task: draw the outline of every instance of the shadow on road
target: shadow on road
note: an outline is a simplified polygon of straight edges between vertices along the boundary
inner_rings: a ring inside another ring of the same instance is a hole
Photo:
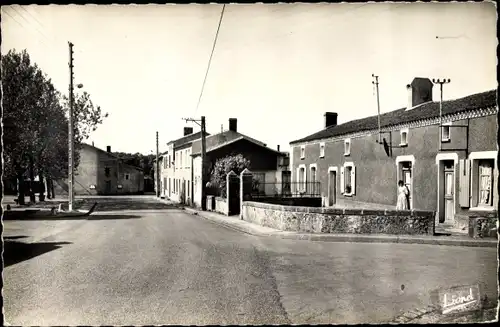
[[[141,216],[135,215],[127,215],[123,214],[119,215],[105,215],[93,214],[89,216],[77,216],[71,217],[60,215],[62,216],[53,215],[55,216],[47,216],[25,215],[11,215],[13,216],[4,215],[3,220],[10,221],[8,220],[29,221],[51,221],[74,220],[102,220],[107,219],[105,220],[122,219],[136,219],[141,218]]]
[[[62,247],[62,245],[71,244],[73,243],[69,242],[65,242],[29,243],[25,243],[14,241],[9,241],[7,238],[4,242],[4,251],[3,255],[4,263],[4,267],[7,267],[35,257],[51,251]]]
[[[141,216],[135,215],[104,215],[94,214],[87,217],[87,220],[109,220],[128,219],[137,219],[141,218]]]
[[[12,240],[24,238],[29,237],[27,236],[4,236],[3,239],[6,240]]]

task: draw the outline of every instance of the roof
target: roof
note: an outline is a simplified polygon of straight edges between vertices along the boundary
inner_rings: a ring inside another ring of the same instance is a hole
[[[114,154],[101,149],[94,146],[86,143],[82,143],[82,146],[85,146],[93,150],[104,153],[110,157],[114,158],[114,159],[122,161],[123,164],[138,170],[142,171],[144,170],[140,167],[139,167],[125,163],[124,161]]]
[[[416,107],[410,110],[404,108],[385,113],[380,115],[381,127],[385,127],[427,119],[439,117],[439,102],[427,102]],[[497,90],[488,91],[453,100],[443,101],[442,106],[442,116],[471,110],[494,107],[497,106]],[[378,129],[378,115],[374,115],[369,117],[351,121],[324,129],[320,131],[300,139],[290,142],[292,144],[323,139],[360,131]]]
[[[183,145],[189,142],[193,141],[197,139],[200,139],[202,135],[201,132],[202,131],[187,135],[175,140],[168,142],[167,145],[173,144],[174,149],[175,148]],[[210,134],[206,132],[205,131],[205,136],[209,136]]]
[[[283,153],[267,147],[266,144],[262,142],[240,133],[229,130],[218,134],[212,135],[206,138],[206,151],[207,153],[242,140],[245,140],[279,154]],[[193,142],[192,151],[192,156],[196,156],[201,154],[201,141]]]

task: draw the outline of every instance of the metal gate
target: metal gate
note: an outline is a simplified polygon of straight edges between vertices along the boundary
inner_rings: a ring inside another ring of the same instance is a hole
[[[231,215],[239,215],[240,213],[240,177],[235,174],[235,175],[230,174],[228,180],[229,184],[227,186],[229,191],[227,195],[228,199],[228,214]]]

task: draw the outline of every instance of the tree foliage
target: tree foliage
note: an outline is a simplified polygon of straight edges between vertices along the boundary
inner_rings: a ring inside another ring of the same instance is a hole
[[[230,155],[223,158],[218,159],[215,164],[211,173],[210,186],[212,188],[218,190],[219,194],[224,197],[226,196],[226,177],[229,172],[233,171],[239,176],[244,169],[250,167],[250,160],[246,158],[241,154],[237,154],[235,155]]]
[[[55,179],[67,176],[68,162],[68,118],[69,104],[66,97],[56,90],[52,82],[35,63],[31,62],[29,55],[24,49],[21,53],[11,50],[2,59],[3,111],[4,135],[4,176],[8,178],[17,177],[21,182],[29,169],[32,175],[43,174],[47,177]],[[95,107],[87,93],[75,96],[74,105],[74,129],[75,151],[75,170],[78,164],[78,150],[82,142],[89,137],[90,132],[102,123],[103,116],[100,107]]]
[[[134,166],[142,168],[145,176],[153,177],[154,171],[154,164],[153,162],[156,156],[152,154],[148,155],[144,155],[140,153],[130,154],[132,153],[116,152],[112,153],[125,163]]]

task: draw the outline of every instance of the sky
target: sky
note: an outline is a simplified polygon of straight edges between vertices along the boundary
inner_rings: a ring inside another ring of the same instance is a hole
[[[497,88],[496,69],[496,9],[493,3],[470,3],[238,4],[226,4],[201,102],[197,106],[222,10],[222,4],[150,5],[57,5],[2,6],[2,55],[12,49],[27,50],[31,57],[52,80],[58,90],[67,94],[69,79],[69,57],[68,40],[74,44],[74,69],[75,83],[82,83],[94,102],[110,114],[86,142],[104,149],[110,144],[113,151],[151,153],[156,150],[156,130],[159,134],[160,152],[167,150],[166,142],[182,137],[183,127],[193,126],[197,132],[200,127],[181,119],[206,117],[207,132],[214,134],[228,128],[228,118],[238,118],[238,131],[275,147],[279,144],[282,150],[289,150],[289,142],[324,129],[324,112],[338,112],[338,124],[377,114],[377,105],[371,74],[379,75],[380,109],[382,113],[406,107],[408,97],[406,87],[414,77],[449,78],[452,82],[444,86],[443,99],[453,99]],[[439,87],[434,87],[433,100],[439,100]]]

